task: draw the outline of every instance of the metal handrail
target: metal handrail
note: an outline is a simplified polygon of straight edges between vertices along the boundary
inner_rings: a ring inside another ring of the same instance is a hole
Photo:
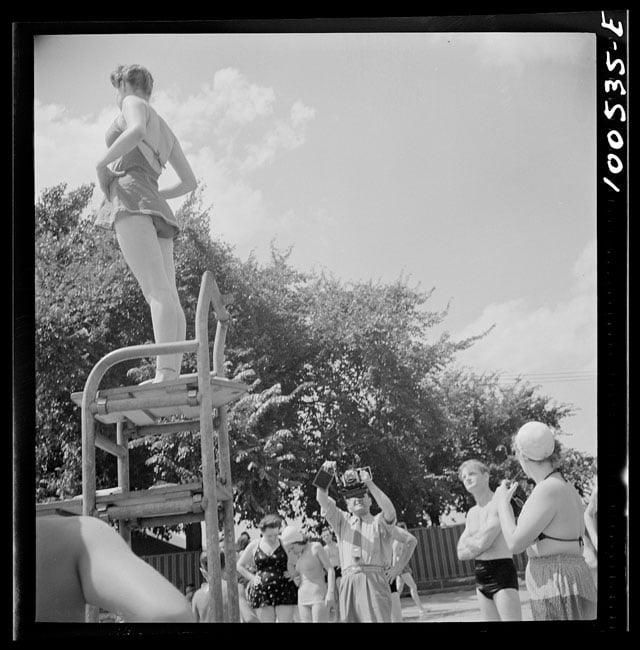
[[[197,352],[198,397],[200,404],[200,420],[204,514],[207,537],[207,552],[210,588],[210,603],[215,621],[223,621],[220,554],[215,459],[214,451],[213,408],[210,386],[211,374],[208,337],[208,311],[212,305],[217,321],[217,325],[213,348],[213,375],[224,377],[224,345],[230,317],[226,307],[232,300],[231,296],[221,294],[211,271],[205,271],[202,278],[196,310],[195,340],[157,343],[124,347],[108,353],[95,364],[86,380],[81,400],[83,480],[83,515],[94,516],[96,511],[96,484],[95,443],[121,458],[123,448],[120,442],[112,443],[102,436],[96,440],[94,415],[99,385],[106,372],[116,364],[133,359],[160,355]],[[227,593],[230,619],[239,621],[239,601],[234,567],[230,567]],[[231,534],[225,535],[225,549],[228,555],[227,564],[231,565],[234,551],[232,504],[225,504],[225,533],[228,527]],[[230,484],[230,460],[225,457],[221,467],[221,478]],[[220,453],[229,454],[228,441],[225,421]],[[88,606],[86,621],[98,621],[98,608]],[[219,408],[223,420],[227,419],[225,406]],[[141,398],[140,403],[149,402],[149,398]],[[135,405],[135,398],[131,398],[131,405]],[[232,521],[227,521],[230,512]]]

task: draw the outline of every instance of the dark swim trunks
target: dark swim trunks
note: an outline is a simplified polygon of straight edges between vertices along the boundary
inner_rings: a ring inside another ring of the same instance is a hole
[[[475,565],[476,587],[486,598],[493,599],[494,594],[503,589],[511,588],[517,590],[519,589],[517,571],[514,563],[511,558],[502,558],[504,559],[486,560],[475,560]]]

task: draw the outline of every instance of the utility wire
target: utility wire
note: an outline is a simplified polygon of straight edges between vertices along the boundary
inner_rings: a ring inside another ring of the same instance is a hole
[[[590,381],[597,378],[597,373],[588,371],[559,371],[551,372],[525,373],[507,373],[499,375],[499,380],[509,382],[519,380],[528,380],[548,383],[555,382],[559,382],[563,383],[579,381]]]

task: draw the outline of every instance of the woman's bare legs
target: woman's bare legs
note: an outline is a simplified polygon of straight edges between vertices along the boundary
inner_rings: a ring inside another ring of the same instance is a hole
[[[186,320],[184,312],[181,306],[180,299],[177,291],[174,258],[174,243],[172,238],[159,238],[158,241],[163,255],[165,270],[171,286],[171,291],[176,308],[176,340],[181,341],[186,339]],[[176,375],[179,375],[182,361],[182,354],[173,355],[173,360],[169,367],[175,370]]]
[[[115,230],[119,245],[125,260],[135,277],[150,308],[155,341],[159,343],[184,340],[186,333],[186,320],[178,298],[175,280],[175,270],[173,260],[173,239],[158,238],[151,216],[143,215],[131,215],[115,220]],[[157,356],[155,382],[174,378],[179,375],[182,354]]]
[[[262,606],[255,609],[256,614],[258,618],[260,623],[271,623],[276,622],[276,610],[274,606]]]
[[[312,607],[307,605],[298,605],[299,622],[304,623],[309,623],[313,622]]]
[[[405,583],[409,587],[411,596],[421,615],[424,611],[420,598],[416,583],[410,573],[405,573],[398,577],[399,582],[398,585],[398,593],[401,594],[403,588]]]
[[[312,607],[312,621],[321,623],[328,622],[329,618],[329,609],[324,601],[323,602],[315,603]]]
[[[277,622],[284,623],[293,622],[294,616],[297,606],[295,605],[277,605],[275,607]]]

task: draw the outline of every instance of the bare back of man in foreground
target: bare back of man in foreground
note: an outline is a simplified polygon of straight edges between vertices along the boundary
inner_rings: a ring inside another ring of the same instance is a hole
[[[36,622],[85,622],[85,605],[93,605],[122,616],[125,622],[192,622],[190,607],[185,596],[157,571],[134,553],[115,530],[97,518],[82,516],[63,517],[58,515],[37,517],[36,522]]]

